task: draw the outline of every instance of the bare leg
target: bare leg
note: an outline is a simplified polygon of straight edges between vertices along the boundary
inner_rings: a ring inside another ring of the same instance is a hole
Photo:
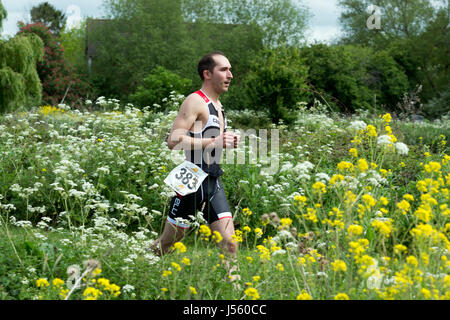
[[[237,257],[238,244],[236,240],[231,237],[235,234],[234,226],[232,218],[228,218],[216,221],[211,224],[210,227],[212,231],[217,231],[221,234],[223,239],[218,245],[221,249],[225,251],[228,257],[225,260],[225,265],[228,271],[228,280],[231,282],[241,279],[239,274],[233,274],[239,272],[239,267],[237,263]],[[235,283],[235,289],[240,289],[239,285]]]
[[[187,233],[189,229],[184,229],[176,226],[166,220],[165,225],[163,231],[161,235],[150,247],[154,253],[160,256],[167,253],[172,245],[176,242],[181,241]]]

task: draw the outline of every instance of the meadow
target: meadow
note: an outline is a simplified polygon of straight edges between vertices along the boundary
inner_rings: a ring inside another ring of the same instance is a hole
[[[227,112],[230,128],[279,129],[279,151],[269,155],[280,163],[277,172],[269,172],[267,162],[222,165],[224,172],[222,179],[234,216],[236,235],[233,240],[239,243],[238,260],[241,278],[240,287],[229,283],[224,262],[226,256],[216,245],[223,239],[212,232],[199,217],[193,217],[191,234],[175,245],[171,254],[159,258],[148,248],[161,231],[173,191],[162,182],[172,168],[183,161],[183,155],[169,150],[165,141],[177,112],[153,113],[149,108],[139,109],[130,104],[121,107],[119,100],[102,98],[86,102],[85,111],[73,110],[67,105],[37,107],[30,111],[0,115],[0,299],[274,299],[326,300],[339,299],[450,299],[450,193],[449,119],[415,122],[393,118],[390,114],[371,115],[362,113],[346,116],[330,113],[322,106],[308,110],[299,104],[297,119],[292,127],[268,124],[263,113],[245,110]],[[252,153],[249,141],[242,141],[236,153]],[[169,101],[175,111],[183,97],[171,95]]]

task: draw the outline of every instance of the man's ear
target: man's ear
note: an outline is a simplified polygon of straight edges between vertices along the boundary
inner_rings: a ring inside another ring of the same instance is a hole
[[[210,79],[212,74],[209,70],[205,69],[207,70],[203,70],[203,73],[204,79]]]

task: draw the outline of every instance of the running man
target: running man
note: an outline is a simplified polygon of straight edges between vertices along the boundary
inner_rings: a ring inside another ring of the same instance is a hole
[[[221,234],[223,239],[218,245],[231,256],[234,262],[237,251],[237,244],[232,237],[235,233],[231,211],[220,178],[223,173],[219,164],[223,148],[237,148],[239,141],[238,136],[226,130],[226,122],[219,96],[227,91],[233,77],[229,60],[220,52],[213,52],[202,57],[198,64],[198,72],[203,82],[201,89],[189,95],[184,101],[174,122],[168,138],[168,147],[172,150],[185,150],[186,159],[196,164],[208,175],[196,192],[184,196],[176,195],[171,200],[168,216],[162,234],[152,245],[153,250],[160,254],[166,254],[175,242],[179,241],[186,235],[190,225],[176,220],[178,218],[189,219],[189,215],[195,216],[197,211],[201,211],[212,232],[217,231]],[[228,265],[230,277],[237,267]]]

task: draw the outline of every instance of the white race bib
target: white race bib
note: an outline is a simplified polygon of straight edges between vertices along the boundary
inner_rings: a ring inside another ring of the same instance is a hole
[[[185,160],[184,162],[173,169],[166,178],[164,182],[176,192],[182,196],[188,195],[188,194],[196,192],[208,174],[203,171],[200,167],[189,161]]]

